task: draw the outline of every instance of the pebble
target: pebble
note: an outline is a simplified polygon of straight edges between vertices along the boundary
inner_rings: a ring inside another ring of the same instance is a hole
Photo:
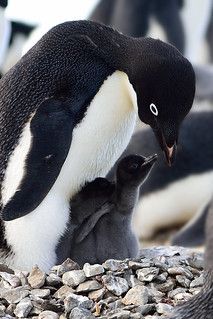
[[[50,294],[50,289],[35,289],[33,290],[29,293],[32,293],[30,294],[36,297],[43,298],[45,298],[49,296]]]
[[[163,303],[159,303],[156,305],[156,309],[158,313],[159,314],[168,315],[172,312],[173,308],[174,307],[168,304]]]
[[[152,279],[155,279],[159,273],[159,269],[155,267],[149,267],[151,268],[146,268],[140,269],[136,271],[137,276],[140,281],[150,282],[154,280]]]
[[[120,277],[116,277],[112,275],[104,275],[102,278],[104,284],[108,290],[117,296],[121,296],[123,294],[128,291],[129,288],[128,283],[126,279]]]
[[[95,315],[94,317],[89,310],[84,309],[76,307],[74,308],[73,308],[70,314],[69,318],[72,319],[95,319]]]
[[[65,260],[62,264],[57,266],[56,274],[59,276],[61,276],[66,272],[73,270],[79,270],[80,268],[80,267],[77,263],[72,260],[68,258],[68,259]]]
[[[50,275],[46,277],[46,284],[50,286],[56,287],[60,285],[62,281],[62,280],[58,275],[51,273],[50,274]]]
[[[96,281],[98,280],[90,280],[85,282],[84,282],[80,284],[79,285],[76,290],[76,292],[81,293],[89,292],[100,289],[101,287],[102,289],[102,285],[101,284]]]
[[[91,299],[95,301],[98,301],[103,298],[104,294],[105,294],[106,290],[105,288],[102,288],[91,292],[90,291],[88,295],[89,299]]]
[[[17,287],[3,292],[1,293],[0,291],[0,298],[2,298],[6,300],[7,302],[11,304],[15,304],[19,302],[23,299],[29,295],[29,290],[24,287]]]
[[[29,298],[25,298],[21,300],[17,305],[14,311],[14,314],[19,318],[23,318],[27,317],[33,307],[31,300]]]
[[[190,285],[190,288],[202,287],[204,283],[204,277],[202,274],[201,276],[193,280]]]
[[[58,299],[63,299],[67,297],[72,293],[75,291],[70,287],[66,285],[64,285],[55,292],[54,297]]]
[[[91,309],[93,305],[93,301],[88,298],[89,297],[77,295],[72,293],[67,297],[64,300],[64,304],[66,313],[68,313],[75,307],[79,307],[87,309]]]
[[[34,266],[28,277],[28,282],[32,288],[40,288],[44,285],[46,276],[44,272],[40,270],[37,266]]]
[[[128,267],[127,262],[113,259],[110,259],[108,260],[103,263],[103,267],[108,270],[113,271],[123,271],[124,269],[128,269]]]
[[[155,304],[145,304],[147,305],[142,305],[136,308],[137,313],[138,312],[142,315],[149,315],[147,314],[153,313],[155,312],[156,308]]]
[[[102,274],[105,271],[103,266],[98,264],[90,265],[89,263],[85,263],[87,264],[84,264],[83,271],[84,269],[85,276],[89,278],[90,277],[91,277]]]
[[[48,311],[43,311],[39,314],[38,319],[58,319],[59,317],[60,316],[56,313],[52,311],[50,311],[46,310]]]
[[[122,301],[125,305],[129,305],[132,304],[138,306],[140,305],[144,305],[148,303],[148,289],[144,286],[136,285],[136,286],[130,289],[122,300]]]
[[[177,275],[176,278],[177,282],[181,284],[180,285],[186,288],[189,288],[191,283],[191,281],[184,276],[182,275]]]
[[[0,277],[1,277],[6,281],[13,287],[15,288],[21,285],[21,282],[19,278],[15,275],[5,272],[0,272]]]
[[[71,270],[73,271],[69,271],[63,274],[62,279],[63,284],[73,287],[75,287],[86,280],[86,278],[85,274],[83,270]]]

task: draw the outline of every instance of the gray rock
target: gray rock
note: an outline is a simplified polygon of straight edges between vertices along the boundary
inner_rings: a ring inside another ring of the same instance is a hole
[[[172,299],[178,294],[181,294],[182,292],[182,294],[186,292],[186,289],[184,288],[179,287],[173,290],[168,293],[168,297]]]
[[[71,270],[73,271],[69,271],[63,274],[62,279],[63,284],[73,287],[75,287],[86,280],[86,278],[85,274],[83,270]]]
[[[44,298],[48,297],[50,294],[50,289],[35,289],[31,291],[31,295],[36,296],[34,297]]]
[[[137,306],[147,304],[148,302],[148,290],[145,286],[137,285],[136,286],[130,289],[122,300],[122,301],[125,305],[129,305],[132,304]]]
[[[4,315],[6,310],[6,306],[2,305],[0,305],[0,317],[4,317],[2,316]]]
[[[168,277],[168,273],[165,272],[159,275],[155,278],[155,282],[160,283],[165,283],[166,282]]]
[[[127,262],[118,260],[110,259],[104,262],[106,263],[103,263],[103,267],[108,270],[113,271],[123,271],[124,269],[128,269],[128,267]]]
[[[195,256],[195,255],[192,257],[187,259],[187,261],[188,265],[192,267],[197,269],[201,269],[201,271],[204,267],[204,260],[202,255],[199,255]]]
[[[173,308],[174,307],[168,304],[163,303],[159,303],[156,305],[156,309],[159,314],[168,315],[172,312]]]
[[[89,298],[84,296],[80,296],[72,293],[67,297],[64,300],[64,304],[66,313],[69,313],[73,308],[78,307],[84,308],[87,309],[91,309],[93,305],[93,301],[91,300],[89,300]]]
[[[14,311],[14,314],[19,318],[23,318],[27,317],[33,307],[31,300],[28,298],[24,298],[26,299],[21,300],[17,305]]]
[[[87,278],[94,276],[99,275],[105,272],[104,267],[102,265],[98,264],[90,265],[89,263],[85,263],[87,264],[84,264],[83,269],[85,273],[86,277],[89,277]]]
[[[132,319],[141,319],[142,318],[140,313],[132,313],[129,318]]]
[[[1,293],[0,291],[0,298],[1,298],[5,299],[8,303],[15,304],[19,302],[23,299],[29,295],[29,290],[24,287],[17,287],[3,292]]]
[[[165,295],[166,294],[156,289],[153,283],[151,283],[151,284],[148,288],[147,286],[149,293],[149,301],[153,303],[157,303],[161,302],[162,299]]]
[[[46,274],[42,271],[36,266],[34,266],[28,277],[28,282],[32,288],[40,288],[44,285],[46,276]]]
[[[191,281],[184,276],[180,275],[177,275],[176,278],[177,282],[182,286],[186,288],[189,288],[190,286]]]
[[[75,291],[70,287],[65,285],[64,285],[55,292],[54,297],[58,299],[63,299],[67,297],[72,293]]]
[[[69,318],[72,319],[95,319],[95,315],[94,317],[89,310],[76,307],[74,308],[73,308],[70,314]]]
[[[96,281],[98,280],[89,280],[80,284],[79,285],[76,290],[76,292],[81,293],[89,292],[100,289],[101,287],[102,289],[102,285],[101,284]]]
[[[128,263],[129,268],[135,270],[141,269],[145,267],[151,267],[152,265],[150,261],[146,261],[142,262],[138,261],[131,261],[131,259]]]
[[[114,311],[109,312],[109,314],[107,316],[108,319],[129,319],[131,314],[130,311],[126,310],[117,309]]]
[[[46,277],[46,284],[50,286],[57,287],[61,284],[62,280],[59,276],[53,273],[50,273],[49,276]]]
[[[168,278],[166,282],[161,284],[155,284],[155,288],[161,292],[166,293],[170,291],[174,288],[175,284],[175,280],[171,278]]]
[[[77,263],[72,260],[68,258],[68,259],[65,260],[62,264],[52,268],[56,270],[56,274],[59,276],[61,276],[66,272],[74,270],[79,270],[80,268],[80,267]]]
[[[55,312],[46,310],[47,311],[43,311],[39,314],[38,319],[58,319],[59,317],[60,316],[56,313]]]
[[[14,288],[15,288],[21,285],[21,282],[19,278],[15,275],[5,272],[0,272],[0,277],[6,281]]]
[[[204,284],[204,277],[202,274],[201,276],[193,280],[190,285],[190,288],[202,287]]]
[[[112,275],[104,275],[102,278],[104,284],[108,290],[117,296],[120,296],[126,292],[127,292],[129,287],[126,279],[120,277],[116,277]]]
[[[98,301],[102,299],[106,291],[106,289],[104,288],[99,289],[91,292],[90,291],[88,295],[89,299],[91,299],[95,301]]]
[[[168,269],[168,273],[172,275],[183,275],[187,277],[187,278],[192,280],[194,277],[192,273],[186,268],[180,267],[172,267]]]
[[[137,313],[138,312],[142,315],[147,315],[151,313],[151,312],[154,313],[156,309],[155,304],[145,304],[147,305],[142,305],[136,308]]]
[[[184,293],[179,293],[174,296],[174,299],[177,304],[187,301],[191,298],[192,298],[192,294],[186,292]]]
[[[147,282],[151,282],[152,281],[156,278],[159,273],[159,269],[154,267],[149,267],[151,268],[145,268],[137,270],[136,273],[139,280],[143,282],[143,281]]]
[[[27,275],[28,277],[29,273],[24,271],[16,271],[15,274],[20,280],[21,285],[23,286],[28,284]]]

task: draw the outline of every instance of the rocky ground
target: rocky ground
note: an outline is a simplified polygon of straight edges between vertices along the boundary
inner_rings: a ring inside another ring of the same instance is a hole
[[[141,250],[141,257],[136,260],[127,260],[123,261],[109,260],[101,265],[84,264],[83,270],[71,260],[66,260],[62,265],[54,266],[48,275],[35,266],[30,273],[22,271],[12,271],[4,267],[0,267],[0,318],[15,318],[62,319],[66,318],[77,319],[107,318],[112,319],[137,319],[141,318],[154,319],[161,318],[172,310],[174,306],[198,293],[203,283],[203,257],[201,253],[195,253],[189,250],[173,247],[159,247]]]

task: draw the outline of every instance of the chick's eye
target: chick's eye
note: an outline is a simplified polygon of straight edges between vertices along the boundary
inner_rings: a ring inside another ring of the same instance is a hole
[[[155,104],[151,103],[150,106],[150,111],[156,116],[158,116],[158,110]]]
[[[136,170],[139,166],[139,164],[137,163],[131,163],[129,167],[130,170]]]

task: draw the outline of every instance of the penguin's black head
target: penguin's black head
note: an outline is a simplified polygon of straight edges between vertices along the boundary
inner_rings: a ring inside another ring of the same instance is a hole
[[[132,186],[140,186],[140,184],[144,182],[144,181],[147,177],[152,167],[156,161],[157,160],[157,156],[156,154],[149,157],[145,157],[137,155],[130,155],[126,157],[125,157],[118,163],[117,172],[117,182],[123,184]]]
[[[160,145],[165,154],[168,165],[170,166],[174,157],[178,136],[179,127],[184,118],[191,109],[194,97],[195,89],[195,77],[193,68],[189,61],[183,57],[179,51],[174,47],[159,40],[145,39],[146,43],[146,51],[141,58],[141,65],[138,69],[135,81],[133,85],[137,95],[137,100],[139,117],[141,121],[151,126]]]

